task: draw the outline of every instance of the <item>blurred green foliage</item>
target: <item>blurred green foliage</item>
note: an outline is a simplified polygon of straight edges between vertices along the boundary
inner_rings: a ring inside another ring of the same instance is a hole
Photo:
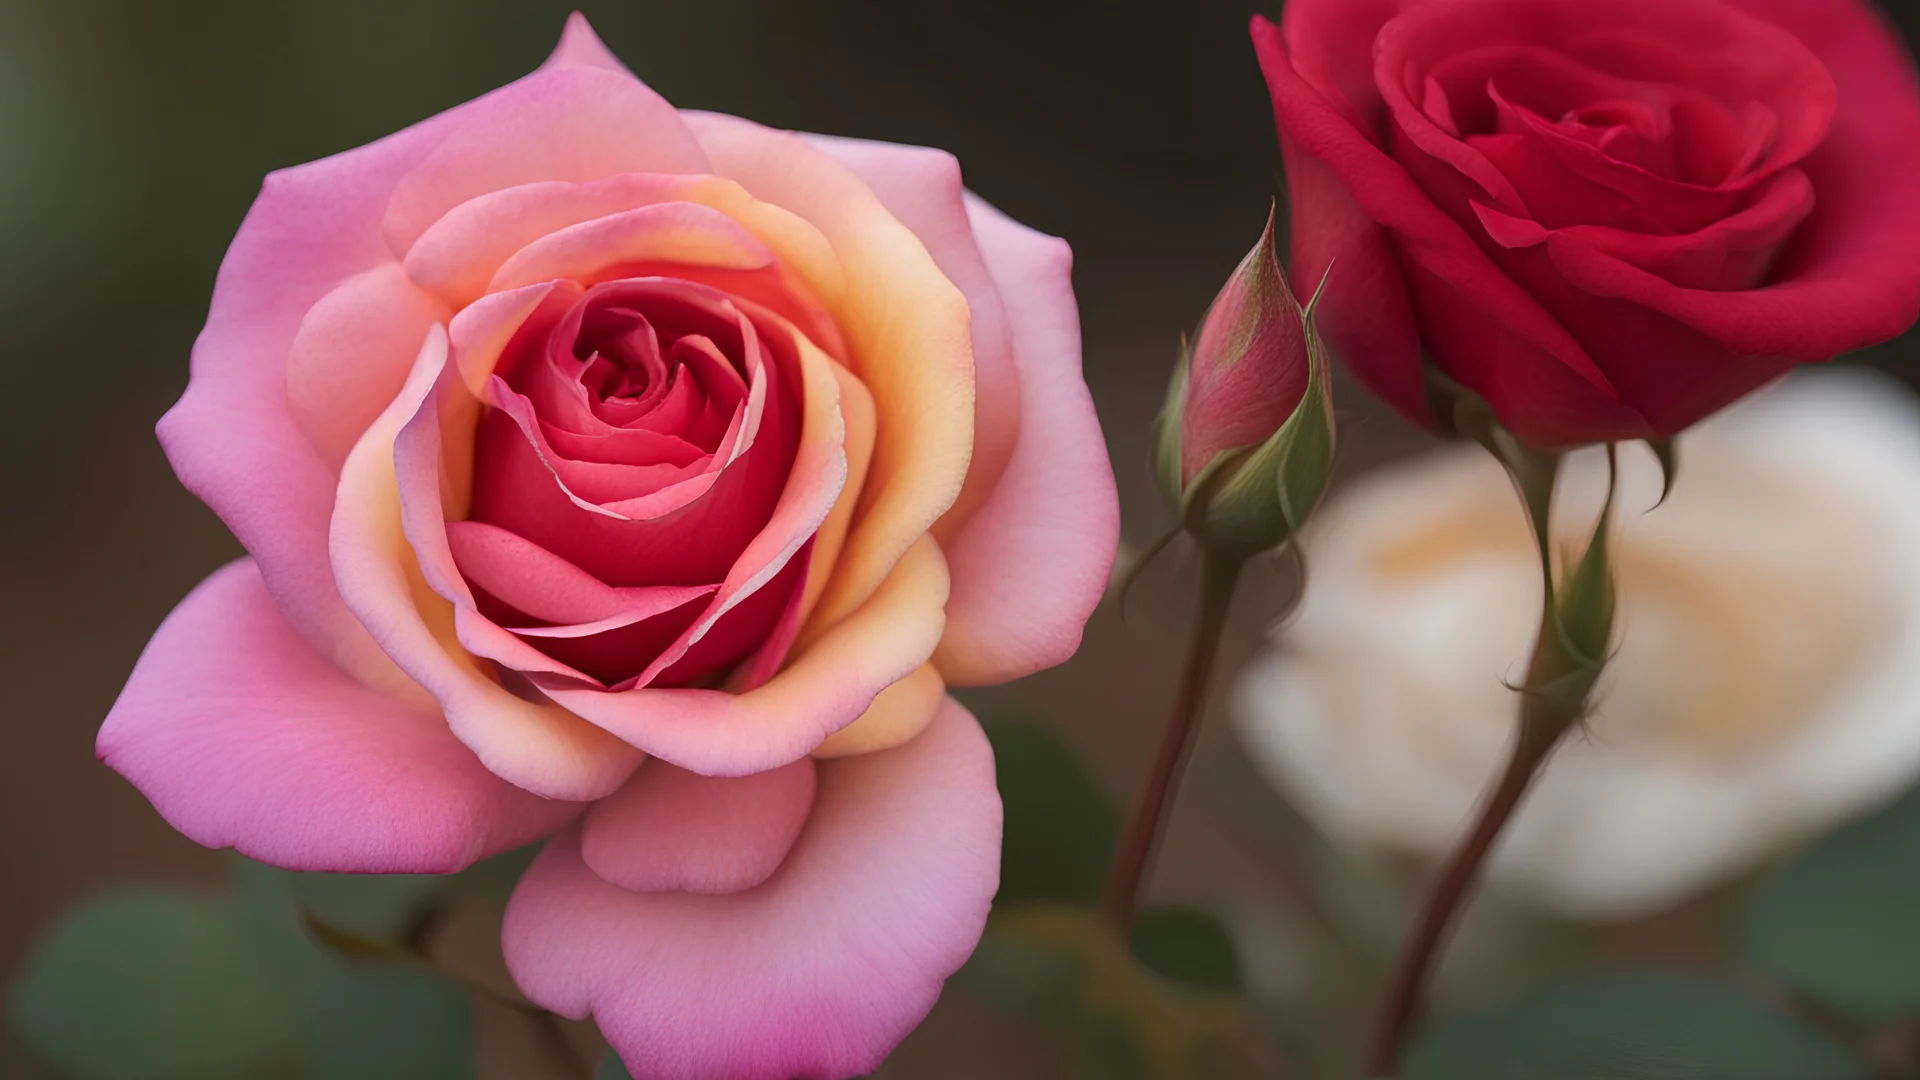
[[[998,783],[1005,812],[998,903],[1041,901],[1095,903],[1120,829],[1119,809],[1070,746],[1057,733],[1036,720],[1011,716],[988,716],[982,724],[994,749]]]
[[[1779,869],[1755,896],[1747,913],[1742,942],[1746,961],[1793,990],[1859,1023],[1882,1024],[1920,1016],[1920,788],[1916,788],[1875,814],[1823,837]]]
[[[8,1020],[42,1059],[72,1080],[466,1080],[476,1072],[473,1011],[467,988],[412,959],[411,941],[437,906],[455,896],[499,903],[530,855],[524,850],[501,855],[454,876],[301,874],[280,871],[235,857],[232,887],[223,895],[207,896],[176,888],[137,887],[108,890],[74,908],[42,937],[11,996]],[[303,932],[303,924],[325,929],[319,936]]]
[[[472,990],[421,961],[421,945],[448,904],[476,900],[498,909],[534,853],[527,847],[450,876],[294,874],[235,858],[232,886],[219,896],[151,886],[107,890],[77,907],[43,935],[9,1001],[9,1024],[58,1075],[76,1080],[464,1080],[478,1070]],[[1494,1008],[1450,1013],[1442,1000],[1399,1080],[1869,1080],[1914,1063],[1885,1049],[1920,1016],[1920,932],[1910,915],[1920,901],[1920,790],[1810,846],[1769,876],[1748,900],[1740,952],[1753,974],[1733,968],[1721,977],[1648,971],[1581,974],[1594,955],[1565,965],[1550,988]],[[1112,847],[1119,810],[1070,745],[1041,721],[1000,716],[988,720],[1007,817],[1002,888],[979,949],[954,980],[954,989],[1059,1041],[1077,1080],[1206,1080],[1307,1075],[1346,1078],[1352,1063],[1285,1018],[1267,1018],[1232,930],[1202,907],[1149,906],[1126,935],[1096,905],[1104,859]],[[627,1080],[611,1053],[596,1066],[596,1080]],[[1290,1057],[1284,1065],[1274,1034],[1283,1028]],[[1329,987],[1309,982],[1309,998]]]
[[[230,900],[210,900],[179,890],[134,886],[106,892],[70,912],[40,943],[9,1002],[12,1021],[53,1067],[82,1080],[215,1080],[263,1075],[297,1057],[301,1041],[300,1000],[253,939]]]
[[[1868,1080],[1867,1064],[1827,1037],[1720,983],[1678,974],[1636,972],[1601,976],[1565,985],[1494,1012],[1442,1025],[1415,1046],[1403,1080]]]
[[[1247,988],[1242,963],[1230,931],[1214,917],[1199,908],[1182,905],[1163,905],[1142,911],[1131,932],[1131,951],[1141,964],[1164,979],[1201,990],[1231,996],[1243,996]]]
[[[1011,1015],[1044,1025],[1068,1041],[1081,1080],[1137,1080],[1266,1075],[1255,1067],[1246,1047],[1259,1039],[1243,999],[1245,983],[1241,960],[1229,929],[1200,908],[1183,905],[1148,907],[1125,936],[1096,905],[1119,828],[1119,810],[1072,747],[1042,721],[991,715],[983,723],[995,750],[999,787],[1006,814],[1002,853],[1002,883],[984,939],[955,982],[963,991]]]

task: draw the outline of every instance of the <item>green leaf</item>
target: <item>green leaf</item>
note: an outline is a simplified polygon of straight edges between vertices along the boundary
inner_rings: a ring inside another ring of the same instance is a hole
[[[298,995],[275,975],[230,907],[175,889],[141,887],[111,890],[79,905],[54,925],[38,943],[11,998],[12,1023],[51,1066],[82,1080],[202,1080],[253,1076],[299,1055]]]
[[[601,1058],[595,1070],[593,1080],[632,1080],[631,1076],[617,1055],[609,1049]]]
[[[980,948],[960,975],[960,984],[990,1005],[1051,1026],[1074,1045],[1078,1080],[1220,1080],[1245,1073],[1236,1060],[1251,1018],[1241,1000],[1154,971],[1122,942],[1117,926],[1103,913],[1086,906],[1034,905],[996,909]],[[1161,908],[1146,936],[1157,946],[1206,940],[1207,963],[1184,961],[1187,974],[1221,981],[1218,931],[1199,928],[1190,910]]]
[[[1131,935],[1132,952],[1145,967],[1164,978],[1198,990],[1237,996],[1245,993],[1245,979],[1238,952],[1229,930],[1206,911],[1186,905],[1165,905],[1147,909],[1139,915]]]
[[[997,780],[1005,811],[998,904],[1040,900],[1093,901],[1098,895],[1119,828],[1119,812],[1072,748],[1050,729],[1029,720],[991,718],[983,724],[995,752]]]
[[[1082,989],[1092,964],[1087,956],[1070,942],[1062,943],[1027,932],[1024,926],[1001,919],[991,920],[977,948],[956,976],[956,984],[979,1000],[1008,1013],[1036,1020],[1059,1023],[1070,1022],[1079,1012]]]
[[[447,885],[449,878],[441,875],[395,874],[292,873],[291,878],[294,897],[300,907],[328,925],[372,940],[402,941],[410,934],[418,917]]]
[[[332,925],[311,912],[301,909],[300,914],[303,926],[313,942],[324,948],[333,958],[355,963],[413,964],[419,962],[419,954],[400,944],[367,936]]]
[[[504,905],[522,876],[544,845],[544,841],[531,844],[483,859],[448,879],[448,890],[466,896]]]
[[[1549,991],[1496,1013],[1445,1024],[1417,1044],[1401,1080],[1868,1080],[1866,1065],[1825,1036],[1725,986],[1687,975],[1642,972],[1601,976]]]
[[[305,1016],[312,1053],[309,1080],[471,1080],[477,1070],[472,1006],[465,989],[418,967],[358,968],[337,967],[314,988]]]
[[[1743,930],[1743,951],[1748,962],[1796,991],[1862,1021],[1873,1023],[1898,1019],[1920,1011],[1920,871],[1920,789],[1915,789],[1879,812],[1823,837],[1780,869],[1751,900]]]
[[[322,953],[303,921],[293,891],[292,873],[254,862],[237,855],[232,855],[231,899],[235,920],[263,962],[269,966],[279,978],[304,992],[331,968],[331,960]]]
[[[1073,1080],[1159,1080],[1147,1047],[1142,1046],[1142,1034],[1125,1014],[1093,1013],[1081,1018],[1073,1033],[1076,1069]],[[1162,1071],[1171,1072],[1185,1064],[1182,1060],[1161,1064]]]

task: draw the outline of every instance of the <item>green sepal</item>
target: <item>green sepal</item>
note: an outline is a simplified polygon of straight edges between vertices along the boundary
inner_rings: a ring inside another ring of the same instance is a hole
[[[1191,344],[1183,335],[1179,355],[1163,405],[1152,425],[1155,477],[1170,506],[1180,510],[1184,521],[1185,497],[1182,481],[1181,419],[1188,393],[1191,365]]]
[[[1671,493],[1677,477],[1678,460],[1676,439],[1670,438],[1646,439],[1646,444],[1655,455],[1662,469],[1663,475],[1663,486],[1661,496],[1654,506],[1664,503]]]
[[[1556,576],[1550,534],[1551,507],[1563,454],[1527,445],[1503,428],[1487,401],[1429,363],[1424,370],[1428,405],[1439,424],[1451,434],[1478,442],[1499,461],[1509,476],[1524,507],[1539,556],[1544,595],[1540,633],[1541,641],[1523,685],[1525,722],[1536,726],[1549,743],[1586,716],[1592,692],[1608,660],[1616,606],[1616,588],[1611,565],[1609,539],[1618,478],[1615,446],[1608,443],[1609,485],[1605,501],[1584,548]],[[1674,462],[1671,443],[1650,442],[1671,483]]]
[[[1541,632],[1544,639],[1528,675],[1526,719],[1547,729],[1544,733],[1554,737],[1583,719],[1589,708],[1592,691],[1607,664],[1616,608],[1617,592],[1611,565],[1609,538],[1618,477],[1615,447],[1608,444],[1609,482],[1607,495],[1584,550],[1573,560],[1556,587],[1550,578]]]
[[[1609,469],[1608,492],[1585,549],[1559,587],[1555,605],[1556,618],[1562,642],[1578,661],[1596,666],[1604,663],[1612,631],[1616,594],[1609,555],[1609,535],[1618,476],[1615,446],[1607,446]]]

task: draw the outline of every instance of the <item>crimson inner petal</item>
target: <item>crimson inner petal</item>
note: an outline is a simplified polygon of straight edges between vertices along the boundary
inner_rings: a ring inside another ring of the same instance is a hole
[[[1590,225],[1662,238],[1688,236],[1763,202],[1775,179],[1795,169],[1825,138],[1837,100],[1831,76],[1804,44],[1766,23],[1731,9],[1665,0],[1598,0],[1578,4],[1507,0],[1436,0],[1406,7],[1380,30],[1375,43],[1375,81],[1399,118],[1384,141],[1443,207],[1477,235],[1481,232],[1470,203],[1474,201],[1553,230]]]
[[[797,452],[802,425],[798,355],[776,335],[760,335],[741,309],[716,290],[679,280],[649,277],[605,283],[590,290],[545,333],[500,360],[476,442],[471,520],[507,530],[615,588],[654,586],[719,586],[749,543],[769,521]],[[770,639],[797,597],[807,559],[796,557],[757,589],[739,598],[689,645],[683,639],[719,594],[710,594],[620,625],[555,626],[509,603],[465,573],[481,613],[545,654],[616,690],[645,675],[653,686],[713,685]]]

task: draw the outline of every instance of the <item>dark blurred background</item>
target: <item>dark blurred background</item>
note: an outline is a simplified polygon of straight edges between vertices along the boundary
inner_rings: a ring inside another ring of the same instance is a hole
[[[562,0],[347,0],[270,4],[244,0],[0,0],[0,517],[0,681],[5,687],[6,750],[0,753],[0,985],[6,985],[38,927],[95,884],[137,877],[214,878],[225,864],[170,831],[132,788],[93,761],[92,737],[149,633],[195,581],[240,551],[216,519],[174,482],[151,427],[180,391],[220,258],[266,171],[354,147],[522,75],[543,60],[573,5]],[[740,114],[775,126],[938,146],[958,154],[970,187],[1021,220],[1072,241],[1084,323],[1086,373],[1114,452],[1129,542],[1143,544],[1167,522],[1144,466],[1146,435],[1179,339],[1253,240],[1279,187],[1277,145],[1245,23],[1256,10],[1278,16],[1272,0],[797,1],[582,0],[582,6],[614,53],[675,104]],[[1135,776],[1169,693],[1183,602],[1171,571],[1149,583],[1144,615],[1125,625],[1103,610],[1073,664],[976,702],[1035,711],[1065,728],[1117,793]],[[1176,821],[1162,889],[1205,901],[1249,854],[1213,836],[1192,811]],[[1423,442],[1344,383],[1342,469],[1351,472]],[[1286,587],[1274,577],[1244,603],[1236,655],[1245,655],[1266,605]],[[1894,343],[1867,359],[1912,381],[1918,371],[1910,342]],[[1912,38],[1916,11],[1892,12]],[[0,1051],[0,1075],[19,1061]]]

